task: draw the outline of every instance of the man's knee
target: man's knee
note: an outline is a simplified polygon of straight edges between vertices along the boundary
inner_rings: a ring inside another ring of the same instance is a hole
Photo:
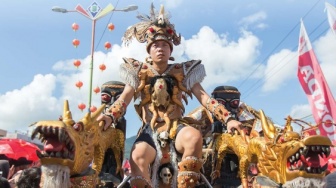
[[[181,133],[180,137],[182,137],[181,140],[182,141],[186,144],[194,145],[201,144],[202,144],[203,137],[202,136],[201,132],[191,127],[187,127],[189,128],[182,132]]]
[[[147,148],[151,146],[149,146],[145,149],[146,148],[142,148],[134,149],[131,154],[131,159],[130,161],[132,166],[137,166],[143,169],[146,168],[154,161],[156,153],[154,149],[152,148]]]

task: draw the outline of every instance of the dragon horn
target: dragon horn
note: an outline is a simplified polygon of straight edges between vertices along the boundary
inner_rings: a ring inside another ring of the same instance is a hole
[[[267,138],[273,140],[275,137],[275,128],[274,124],[267,119],[263,111],[264,110],[260,110],[260,117],[262,128],[265,136],[266,134]]]
[[[70,109],[69,110],[69,105],[68,100],[65,100],[64,103],[63,117],[63,121],[65,122],[68,121],[73,121],[72,119],[72,115]]]
[[[91,121],[95,121],[102,112],[104,110],[105,106],[105,104],[102,105],[93,113],[92,114],[88,112],[89,113],[86,113],[82,120],[83,125],[84,123],[85,130],[87,130],[91,129],[92,125],[93,125]]]
[[[106,105],[104,104],[102,104],[93,114],[92,112],[91,118],[93,119],[97,119],[98,117],[102,112],[104,110]]]
[[[293,120],[291,116],[288,115],[287,119],[286,120],[286,126],[285,124],[286,131],[293,131],[293,129],[291,125],[292,120]]]

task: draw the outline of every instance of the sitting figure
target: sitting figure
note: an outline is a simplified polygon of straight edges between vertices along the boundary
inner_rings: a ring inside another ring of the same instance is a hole
[[[146,49],[150,57],[146,58],[145,63],[131,58],[124,58],[125,63],[120,66],[120,74],[123,81],[126,85],[124,91],[104,115],[101,116],[97,119],[105,121],[105,126],[109,126],[123,116],[127,107],[133,98],[141,98],[140,104],[136,105],[136,109],[143,122],[143,124],[135,141],[131,152],[130,161],[132,171],[130,182],[132,187],[142,188],[159,187],[176,187],[181,188],[194,187],[199,183],[200,177],[200,171],[203,164],[202,155],[202,134],[198,130],[191,126],[187,118],[183,117],[184,108],[181,102],[184,94],[194,95],[201,104],[231,131],[234,128],[240,130],[241,123],[235,119],[225,107],[215,99],[208,95],[200,84],[206,75],[204,67],[199,60],[191,60],[186,62],[170,64],[168,60],[175,60],[171,56],[174,45],[180,45],[181,36],[176,33],[174,25],[170,23],[162,5],[159,12],[155,11],[152,4],[150,16],[138,15],[142,22],[130,27],[126,32],[124,36],[124,41],[128,42],[135,37],[141,43],[147,42]],[[166,144],[160,144],[160,139],[164,140]],[[172,176],[169,178],[162,178],[166,175]]]
[[[121,170],[120,169],[118,173],[117,171],[117,164],[113,148],[110,147],[105,151],[103,163],[99,175],[100,178],[103,183],[104,187],[111,187],[116,184],[120,183],[123,179],[123,174]],[[101,88],[101,103],[106,105],[105,106],[105,111],[109,109],[109,108],[119,97],[121,93],[122,93],[125,86],[126,85],[121,82],[117,81],[109,81],[105,83],[104,83]],[[126,136],[126,120],[124,117],[120,117],[116,123],[114,128],[115,128],[122,131],[122,132],[125,136],[123,138],[127,137]],[[120,156],[124,156],[124,152],[122,149],[120,155]],[[123,157],[120,157],[120,163],[122,163]],[[104,127],[104,129],[110,128],[108,127]],[[125,140],[122,141],[125,142]]]

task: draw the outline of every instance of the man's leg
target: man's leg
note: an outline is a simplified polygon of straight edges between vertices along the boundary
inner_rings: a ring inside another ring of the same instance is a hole
[[[176,136],[176,140],[175,145],[178,152],[183,154],[181,162],[179,162],[178,167],[179,170],[178,175],[178,188],[196,187],[195,186],[199,180],[200,174],[200,170],[203,164],[202,155],[202,136],[200,132],[196,129],[188,126],[181,129]]]
[[[156,150],[151,146],[145,142],[137,142],[139,143],[135,143],[132,149],[130,162],[131,168],[131,173],[132,177],[130,181],[131,185],[131,187],[135,186],[137,188],[152,188],[150,174],[151,174],[150,169],[150,165],[155,159],[156,154]]]

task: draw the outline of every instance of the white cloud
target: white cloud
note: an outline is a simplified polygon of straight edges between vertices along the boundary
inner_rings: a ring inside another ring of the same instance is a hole
[[[283,86],[288,80],[293,78],[296,76],[297,66],[297,53],[286,49],[282,50],[278,53],[271,56],[270,57],[267,63],[267,65],[263,77],[265,82],[262,88],[263,90],[267,92],[276,90]]]
[[[295,119],[298,119],[311,118],[311,114],[312,114],[310,105],[308,104],[305,104],[301,105],[296,105],[292,106],[290,113],[290,116]]]
[[[58,114],[59,109],[59,101],[52,95],[55,89],[56,83],[56,77],[50,74],[44,75],[36,75],[31,83],[19,89],[8,92],[0,96],[0,120],[1,128],[7,130],[26,130],[30,124],[35,122],[42,118],[49,118]]]
[[[185,41],[185,54],[191,59],[201,59],[205,67],[207,74],[207,76],[203,84],[206,86],[221,84],[236,80],[246,75],[256,66],[252,63],[259,54],[259,50],[258,49],[261,43],[259,39],[251,33],[247,31],[242,31],[240,38],[236,41],[230,41],[225,34],[220,35],[214,32],[210,27],[205,26],[200,29],[200,31],[190,39]]]
[[[241,25],[245,28],[249,27],[249,26],[254,24],[256,25],[255,28],[263,29],[267,27],[268,26],[264,23],[260,23],[263,21],[267,18],[267,16],[266,12],[262,11],[260,11],[256,13],[243,18],[239,21],[240,26]]]
[[[167,1],[159,0],[162,2],[160,3],[165,3],[166,5],[165,9],[166,8],[170,9],[178,7],[182,2],[182,0],[171,0]]]
[[[303,120],[308,123],[312,123],[310,124],[314,125],[314,120],[312,116],[310,115],[312,114],[310,105],[308,104],[305,104],[301,105],[296,105],[292,106],[290,113],[290,116],[294,119],[298,119]],[[296,124],[292,124],[295,131],[300,132],[301,132],[302,128],[302,127]],[[305,127],[303,128],[308,128],[309,126],[302,124]]]

